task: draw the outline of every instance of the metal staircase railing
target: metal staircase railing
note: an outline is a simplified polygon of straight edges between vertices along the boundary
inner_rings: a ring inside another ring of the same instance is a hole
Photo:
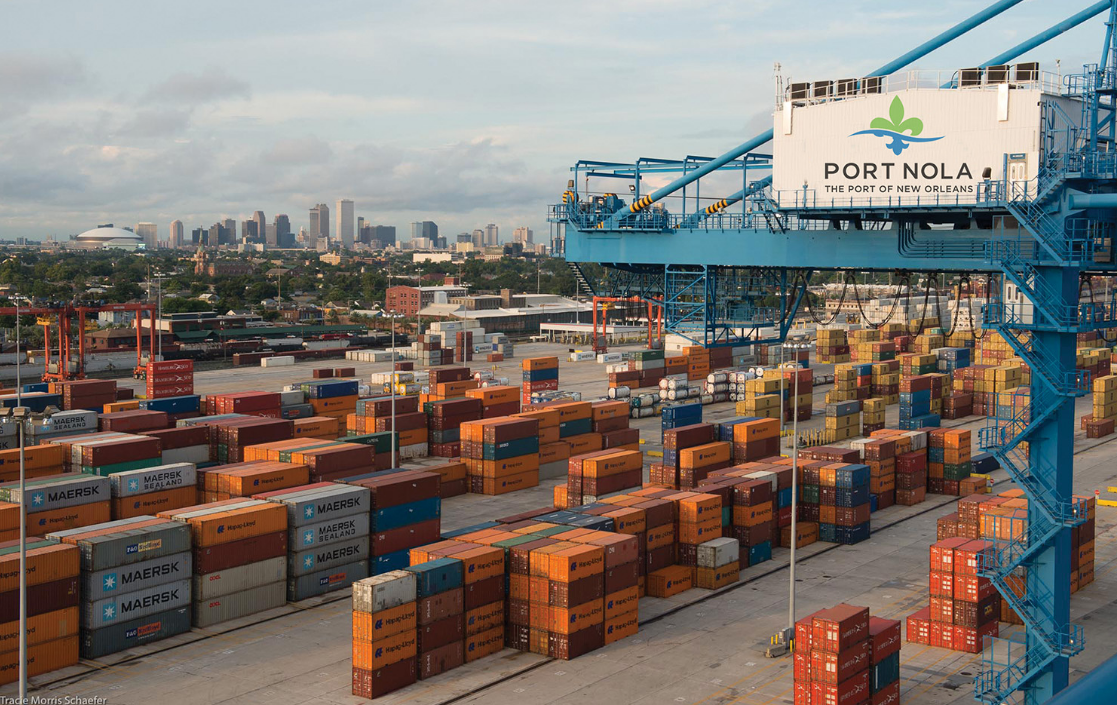
[[[596,296],[596,292],[586,276],[579,263],[575,262],[567,261],[567,264],[573,275],[576,281],[578,292],[587,296]]]
[[[1019,243],[1005,240],[994,240],[987,243],[987,260],[999,263],[1006,277],[1032,302],[1035,315],[1032,321],[1015,321],[1016,327],[1031,329],[1040,327],[1035,318],[1043,318],[1053,328],[1077,328],[1079,324],[1079,313],[1077,305],[1063,304],[1061,295],[1041,277],[1033,265],[1020,255]]]
[[[1089,392],[1089,376],[1086,371],[1077,369],[1070,371],[1059,371],[1061,366],[1049,353],[1035,346],[1035,338],[1026,335],[1022,340],[1019,334],[1020,328],[1026,324],[1019,318],[1014,308],[1004,307],[1004,312],[996,326],[998,330],[1018,355],[1028,363],[1033,375],[1038,374],[1060,395],[1081,396]],[[995,311],[992,318],[997,319]]]
[[[1057,222],[1046,213],[1040,204],[1026,196],[1018,196],[1006,204],[1008,211],[1034,236],[1041,246],[1051,254],[1057,264],[1068,264],[1076,262],[1089,262],[1093,256],[1092,239],[1068,236],[1063,225]]]

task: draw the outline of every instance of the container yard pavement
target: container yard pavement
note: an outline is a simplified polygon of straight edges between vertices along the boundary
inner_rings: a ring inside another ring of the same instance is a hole
[[[717,592],[695,589],[668,599],[645,598],[640,605],[640,633],[568,663],[510,649],[393,693],[380,701],[421,705],[449,702],[522,703],[572,703],[589,701],[617,703],[764,704],[792,702],[792,659],[764,659],[769,635],[787,623],[787,550],[779,550],[769,561],[741,571],[741,582]],[[36,696],[104,697],[111,703],[148,703],[157,698],[177,703],[366,703],[350,694],[350,603],[348,590],[152,644],[147,647],[32,679]],[[841,601],[867,606],[875,616],[902,619],[927,603],[928,545],[934,541],[936,518],[953,511],[954,498],[930,494],[927,502],[911,507],[895,506],[874,515],[871,540],[851,546],[815,543],[799,552],[797,614],[801,616]],[[1086,629],[1086,652],[1071,661],[1073,679],[1117,652],[1117,534],[1117,509],[1097,508],[1097,581],[1072,597],[1072,614]],[[980,656],[904,643],[901,655],[901,698],[904,703],[972,702],[972,676],[980,670]],[[537,487],[500,496],[465,495],[443,501],[444,531],[551,504],[552,478]],[[291,368],[241,368],[197,373],[195,387],[199,393],[276,388],[309,376],[310,364]],[[1087,493],[1117,483],[1117,446],[1102,440],[1088,440],[1076,432],[1076,492]],[[562,387],[595,399],[606,391],[602,364],[562,363]],[[645,440],[644,451],[659,450],[659,418],[632,420]],[[519,355],[563,354],[563,346],[518,345]],[[704,408],[706,421],[735,416],[731,403]],[[518,359],[496,365],[498,374],[519,382]],[[388,365],[351,362],[362,379]],[[977,430],[984,420],[943,424]],[[1089,413],[1089,397],[1079,400],[1078,414]],[[821,414],[800,428],[821,428]],[[998,471],[995,492],[1005,488],[1003,472]],[[815,387],[817,408],[827,387]],[[895,423],[897,410],[891,407],[888,422]],[[0,694],[15,694],[9,685]]]

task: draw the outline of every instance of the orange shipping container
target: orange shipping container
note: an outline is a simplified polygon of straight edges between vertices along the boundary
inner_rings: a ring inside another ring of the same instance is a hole
[[[338,418],[315,416],[301,419],[294,419],[293,424],[294,434],[296,438],[306,436],[337,437],[339,430],[339,425]]]
[[[696,522],[679,522],[679,543],[698,544],[711,539],[720,537],[722,525],[720,516],[712,516]]]
[[[545,464],[567,460],[570,456],[570,445],[564,441],[558,441],[540,446],[539,457],[540,464]],[[557,428],[555,430],[557,434]]]
[[[42,444],[44,445],[25,446],[24,451],[24,464],[25,472],[29,470],[37,470],[47,468],[57,468],[61,474],[65,459],[66,446],[59,444]],[[9,470],[18,471],[20,461],[18,448],[0,451],[0,472],[5,472]]]
[[[569,446],[571,455],[577,455],[601,450],[602,446],[602,438],[600,434],[596,433],[586,433],[581,435],[570,436],[564,439]]]
[[[195,547],[203,547],[217,545],[287,529],[287,514],[285,504],[268,503],[190,518],[188,522],[192,529]]]
[[[647,549],[650,550],[672,544],[675,540],[675,533],[674,526],[670,524],[647,529]]]
[[[716,442],[683,449],[679,451],[679,467],[686,469],[703,468],[715,464],[728,462],[731,457],[731,444],[727,442]]]
[[[552,606],[550,612],[551,617],[549,627],[550,631],[560,634],[570,634],[593,625],[602,623],[604,619],[604,603],[602,599],[596,599],[579,605],[565,608]]]
[[[639,592],[637,586],[634,586],[609,594],[605,596],[605,609],[604,616],[607,621],[622,615],[637,612],[639,604]]]
[[[112,512],[113,520],[126,519],[146,515],[153,515],[166,510],[192,506],[197,502],[197,489],[192,486],[187,487],[180,487],[124,498],[116,498],[112,500]]]
[[[27,642],[30,646],[79,634],[79,607],[75,606],[34,616],[27,617]],[[0,654],[18,649],[19,621],[13,621],[0,624]]]
[[[28,587],[79,575],[80,569],[80,550],[75,546],[64,543],[28,549],[26,563],[27,581]],[[19,551],[13,551],[0,556],[0,593],[19,589]]]
[[[472,389],[465,391],[465,396],[468,398],[480,399],[485,407],[493,405],[518,401],[520,397],[520,388],[512,386],[494,386],[482,388]]]
[[[754,527],[772,520],[773,512],[771,501],[761,505],[751,506],[733,506],[733,522],[734,526]],[[820,511],[823,509],[820,505]]]
[[[717,495],[698,494],[678,501],[678,518],[680,522],[699,522],[711,517],[717,517],[720,521],[721,513],[721,499]]]
[[[492,495],[498,495],[539,485],[539,474],[537,470],[499,478],[483,478],[482,483],[483,494]]]
[[[435,394],[444,398],[462,397],[467,391],[473,390],[478,388],[478,381],[471,379],[458,381],[437,383],[435,386]]]
[[[532,471],[539,471],[539,457],[536,453],[500,460],[482,460],[482,475],[486,478],[501,478]]]
[[[498,576],[502,576],[504,572],[504,549],[483,546],[458,553],[452,554],[453,559],[463,562],[463,574],[465,583],[470,584]]]
[[[405,431],[400,431],[398,435],[399,439],[398,441],[400,446],[420,444],[428,442],[428,430],[424,428]]]
[[[467,636],[473,636],[504,625],[504,601],[500,600],[465,612],[465,629]],[[523,578],[524,576],[514,576]]]
[[[27,671],[29,676],[39,675],[77,664],[79,659],[78,635],[74,635],[28,647],[27,653]],[[0,654],[0,684],[12,683],[18,680],[19,664],[19,649]]]
[[[582,545],[563,550],[551,556],[548,577],[552,580],[563,582],[572,582],[581,578],[602,573],[604,569],[604,549],[600,547]]]
[[[111,503],[107,500],[78,506],[33,513],[27,515],[27,535],[42,536],[48,533],[83,527],[111,521]]]
[[[592,407],[590,402],[586,401],[578,402],[566,402],[561,404],[557,404],[551,407],[559,413],[560,422],[564,422],[572,420],[587,419],[592,418]]]
[[[499,652],[504,649],[504,638],[503,625],[467,637],[464,643],[465,662],[468,663]]]
[[[604,627],[604,643],[607,645],[638,633],[639,623],[638,612],[630,612],[606,621]]]
[[[709,568],[699,567],[696,572],[696,586],[705,589],[719,589],[728,585],[738,582],[739,578],[739,563],[735,562],[718,568]]]
[[[375,643],[354,641],[352,659],[354,668],[377,670],[384,667],[415,656],[417,652],[417,631],[409,630],[385,638]]]
[[[561,419],[559,410],[552,408],[540,409],[511,415],[518,418],[528,418],[537,420],[541,429],[543,428],[558,427]]]
[[[546,357],[526,358],[521,361],[521,366],[523,370],[532,371],[554,369],[559,368],[559,362],[557,357]]]
[[[255,467],[243,467],[227,473],[212,472],[207,474],[207,490],[209,478],[216,476],[217,484],[216,491],[228,493],[234,496],[245,496],[309,484],[309,468],[305,465],[299,465],[284,463],[269,463]]]
[[[648,596],[664,598],[673,596],[691,588],[692,584],[691,569],[686,566],[673,565],[648,574],[646,582],[646,587]]]
[[[646,516],[644,511],[640,509],[628,507],[624,507],[619,509],[605,513],[603,516],[613,518],[616,534],[637,535],[646,532]]]
[[[602,420],[620,417],[628,417],[630,410],[628,401],[616,400],[618,401],[609,401],[592,404],[591,411],[593,420]]]
[[[403,632],[416,630],[417,621],[417,606],[415,602],[410,602],[388,609],[373,613],[353,611],[353,640],[359,642],[379,642]]]

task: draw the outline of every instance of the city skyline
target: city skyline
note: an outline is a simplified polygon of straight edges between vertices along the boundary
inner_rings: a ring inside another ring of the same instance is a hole
[[[259,210],[292,214],[296,233],[313,204],[349,197],[366,218],[406,233],[410,222],[433,219],[447,235],[468,232],[489,222],[546,233],[546,207],[559,199],[576,159],[639,154],[662,157],[720,153],[771,125],[774,60],[783,60],[782,76],[806,79],[860,75],[907,48],[905,34],[914,24],[938,32],[973,4],[952,0],[944,4],[894,3],[885,11],[863,0],[852,1],[839,17],[819,1],[803,1],[793,29],[780,19],[782,5],[765,0],[743,9],[722,3],[653,1],[654,13],[632,0],[620,0],[609,8],[577,1],[557,18],[544,9],[494,1],[468,6],[436,1],[426,8],[347,2],[342,24],[334,14],[250,0],[233,4],[200,2],[155,11],[141,3],[124,2],[105,8],[63,0],[54,6],[67,22],[41,22],[41,4],[16,0],[4,6],[14,32],[0,53],[3,102],[0,113],[0,238],[64,239],[104,222],[166,224],[177,218],[189,229],[233,217],[239,223]],[[1058,3],[1027,2],[1013,9],[1011,26],[985,25],[912,67],[950,71],[988,58],[986,47],[1016,44],[1027,26],[1047,26],[1064,18]],[[1024,57],[1051,71],[1071,72],[1098,58],[1081,40],[1104,21],[1098,17]],[[578,97],[585,76],[600,76],[613,88],[609,102],[590,106]],[[660,45],[668,41],[704,47],[680,60],[668,59]],[[853,56],[841,49],[850,40],[872,47]],[[414,28],[446,42],[416,40]],[[758,34],[749,29],[758,24],[772,29]]]

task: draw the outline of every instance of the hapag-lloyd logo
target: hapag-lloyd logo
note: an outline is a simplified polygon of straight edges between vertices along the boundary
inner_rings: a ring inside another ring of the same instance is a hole
[[[899,96],[895,96],[890,106],[888,118],[876,117],[870,123],[870,129],[858,131],[849,136],[866,135],[871,135],[883,137],[892,140],[886,146],[897,156],[912,143],[938,141],[944,137],[918,137],[922,132],[924,126],[922,120],[916,117],[905,117],[905,108]]]

